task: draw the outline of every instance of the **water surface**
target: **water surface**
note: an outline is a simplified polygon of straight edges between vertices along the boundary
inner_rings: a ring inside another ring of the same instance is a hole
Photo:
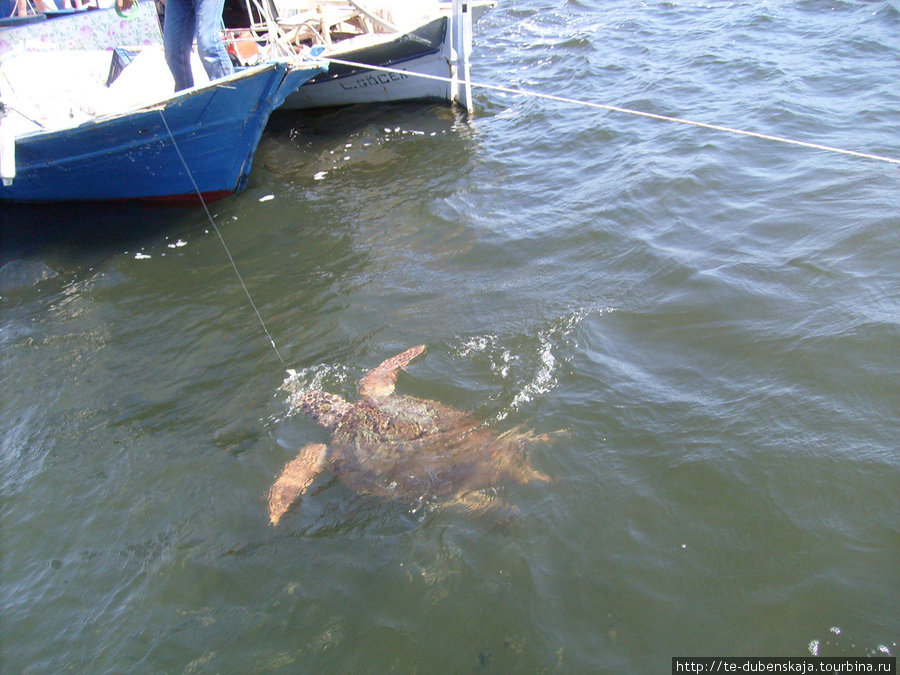
[[[900,621],[900,384],[900,171],[893,165],[548,101],[477,90],[473,123],[443,106],[425,104],[277,116],[265,135],[247,192],[214,204],[211,211],[285,363],[273,351],[203,211],[130,207],[4,208],[0,270],[2,625],[0,653],[4,672],[667,672],[674,655],[896,655]],[[900,156],[900,9],[893,2],[622,2],[504,1],[477,25],[473,79],[896,157]],[[283,382],[290,367],[304,383],[352,398],[358,377],[387,357],[420,342],[429,349],[399,380],[399,390],[470,410],[496,428],[567,432],[554,442],[529,448],[534,465],[555,478],[551,485],[496,486],[517,512],[508,523],[477,518],[439,502],[387,503],[354,493],[329,473],[276,528],[268,526],[264,492],[300,445],[327,440],[325,431],[288,411]]]

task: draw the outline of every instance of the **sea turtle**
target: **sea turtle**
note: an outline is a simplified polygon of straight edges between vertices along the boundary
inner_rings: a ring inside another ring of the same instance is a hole
[[[474,510],[485,510],[492,504],[491,489],[500,482],[548,481],[549,477],[531,466],[524,450],[525,443],[546,440],[545,436],[513,430],[498,435],[470,414],[437,402],[394,393],[397,373],[425,351],[425,345],[418,345],[388,359],[366,374],[359,383],[359,399],[352,403],[322,390],[301,390],[291,397],[291,408],[305,413],[318,423],[331,431],[330,444],[307,444],[284,469],[267,494],[271,525],[276,525],[287,510],[308,488],[318,473],[329,467],[354,490],[391,499],[415,501],[441,495],[450,503],[457,503]]]

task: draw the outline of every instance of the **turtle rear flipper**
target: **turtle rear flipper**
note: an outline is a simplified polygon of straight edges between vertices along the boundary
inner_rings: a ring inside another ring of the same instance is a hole
[[[390,396],[394,391],[398,371],[404,368],[413,360],[425,351],[425,345],[418,345],[386,360],[363,377],[359,384],[359,391],[361,395],[376,398]]]
[[[281,517],[300,496],[304,493],[315,477],[325,467],[327,456],[327,446],[323,444],[310,444],[302,448],[296,458],[286,464],[280,475],[268,492],[268,500],[270,523],[276,527]]]

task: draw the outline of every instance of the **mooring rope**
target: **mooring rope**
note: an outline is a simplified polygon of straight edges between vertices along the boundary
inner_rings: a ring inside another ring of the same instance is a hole
[[[597,103],[521,89],[470,81],[471,86],[514,95],[533,97],[565,103],[670,122],[793,145],[895,164],[900,165],[900,159],[877,154],[856,151],[774,135],[738,129],[731,127],[642,111],[612,105]],[[388,67],[354,62],[321,55],[320,58],[336,64],[416,77],[451,83],[451,78]],[[462,85],[466,81],[458,80]]]
[[[274,340],[265,323],[238,269],[231,253],[209,210],[205,200],[181,151],[179,146],[170,129],[162,110],[158,110],[161,118],[178,156],[192,184],[210,223],[223,247],[233,269],[257,317],[277,357],[284,367],[286,364],[279,351]]]
[[[900,159],[872,153],[868,153],[736,128],[626,108],[522,89],[471,81],[467,82],[458,80],[457,82],[475,87],[518,96],[525,96],[642,117],[755,138],[899,165]],[[282,365],[286,364],[253,299],[251,294],[238,269],[231,253],[212,215],[163,113],[160,109],[159,114],[177,154],[192,184],[207,217],[220,242],[256,316],[276,355]],[[452,78],[409,71],[396,68],[361,63],[321,55],[317,58],[341,65],[427,79],[453,84]]]

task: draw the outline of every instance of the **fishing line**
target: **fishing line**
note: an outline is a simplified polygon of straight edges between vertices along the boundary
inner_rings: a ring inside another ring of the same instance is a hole
[[[194,178],[161,110],[158,110],[160,116],[181,162],[194,188],[208,219],[224,249],[234,271],[272,347],[277,357],[284,367],[286,364],[279,351],[274,340],[265,323],[238,269],[230,251],[213,218]]]
[[[868,159],[900,165],[900,159],[871,153],[867,153],[773,135],[739,129],[721,125],[707,123],[671,116],[656,114],[622,107],[585,101],[527,90],[469,81],[470,86],[516,95],[538,98],[659,120],[761,139]],[[449,83],[454,82],[451,78],[386,67],[348,61],[322,55],[320,58],[337,64],[429,79]],[[457,79],[462,85],[467,81]]]

